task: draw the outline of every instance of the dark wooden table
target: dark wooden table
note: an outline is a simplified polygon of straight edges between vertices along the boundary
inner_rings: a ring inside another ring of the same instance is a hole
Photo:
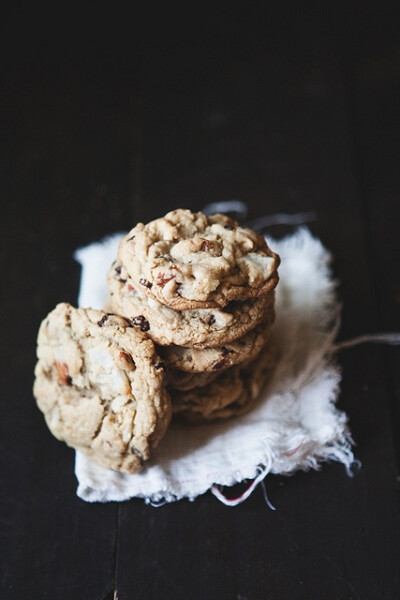
[[[224,10],[196,4],[194,10],[171,14],[171,7],[143,9],[132,18],[110,4],[106,10],[51,6],[41,11],[35,2],[23,9],[18,2],[2,12],[1,59],[1,264],[2,282],[1,331],[0,543],[2,599],[122,600],[141,599],[399,599],[398,504],[399,416],[399,349],[394,347],[362,346],[340,353],[343,375],[339,406],[348,413],[361,470],[351,479],[340,464],[325,464],[319,472],[299,473],[290,478],[269,476],[266,484],[275,512],[267,507],[258,489],[244,505],[228,509],[209,494],[154,509],[140,501],[90,505],[75,497],[74,452],[51,437],[31,395],[37,330],[40,320],[60,301],[76,302],[80,269],[71,256],[75,248],[179,206],[197,209],[214,200],[241,199],[249,204],[251,217],[282,212],[316,211],[317,219],[309,227],[332,252],[343,306],[342,339],[368,332],[400,330],[399,235],[399,108],[400,52],[399,23],[389,5],[378,3],[372,10],[361,3],[300,2],[260,8],[234,3]],[[278,226],[271,233],[280,237],[289,230]]]

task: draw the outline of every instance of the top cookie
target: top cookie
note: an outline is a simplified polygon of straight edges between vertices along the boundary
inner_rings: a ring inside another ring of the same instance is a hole
[[[38,361],[35,371],[34,395],[51,431],[59,439],[89,455],[100,465],[127,473],[136,473],[150,456],[150,449],[156,445],[163,435],[169,422],[171,414],[170,400],[164,386],[164,371],[162,362],[156,353],[153,342],[121,317],[90,309],[76,309],[65,302],[55,308],[41,324],[38,337]]]
[[[145,225],[139,222],[121,241],[118,252],[119,259],[135,283],[140,286],[147,295],[177,310],[224,307],[231,300],[244,300],[266,294],[274,289],[278,282],[277,269],[280,261],[279,256],[270,250],[263,237],[249,229],[241,227],[237,222],[222,214],[208,216],[183,209],[178,209]]]

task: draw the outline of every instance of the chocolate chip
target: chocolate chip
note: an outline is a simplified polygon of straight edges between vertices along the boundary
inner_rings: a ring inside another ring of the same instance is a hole
[[[141,278],[140,280],[139,278],[139,283],[143,286],[149,289],[151,288],[153,284],[147,280],[143,278]]]
[[[66,379],[66,385],[71,386],[72,386],[72,379],[69,375]]]
[[[146,332],[150,329],[150,325],[143,315],[138,315],[140,316],[132,317],[131,322],[134,326],[139,327],[142,332]]]
[[[223,357],[211,366],[213,371],[221,369],[224,365],[225,365],[226,361],[225,357]]]
[[[133,235],[129,238],[128,239],[127,241],[130,241],[134,239],[135,237],[135,235]]]
[[[154,367],[158,370],[159,369],[164,369],[165,367],[164,368],[164,363],[161,361],[156,361],[158,362],[154,363]]]
[[[122,279],[121,276],[121,272],[122,266],[120,265],[114,268],[115,275],[115,278],[122,283],[125,283],[126,281],[126,279]]]
[[[232,231],[233,229],[234,231],[234,227],[230,225],[226,225],[225,224],[224,229]]]
[[[208,325],[213,325],[216,321],[215,317],[212,313],[209,317],[208,321]]]
[[[102,327],[107,320],[109,315],[107,314],[103,316],[97,323],[99,327]]]

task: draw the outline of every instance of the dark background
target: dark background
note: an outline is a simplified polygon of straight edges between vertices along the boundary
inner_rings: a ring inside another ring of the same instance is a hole
[[[211,494],[155,509],[138,500],[117,504],[86,504],[75,496],[74,453],[50,435],[31,395],[37,326],[58,301],[76,302],[80,270],[72,257],[73,250],[111,232],[157,217],[178,206],[199,209],[208,202],[237,198],[250,204],[250,216],[315,210],[317,218],[309,227],[332,252],[343,308],[342,339],[368,332],[399,330],[400,283],[399,278],[399,122],[400,38],[395,4],[352,2],[317,2],[231,3],[226,9],[200,3],[180,10],[154,4],[127,12],[114,2],[105,6],[10,4],[1,8],[0,66],[1,82],[0,199],[1,285],[0,521],[1,599],[101,600],[142,598],[207,599],[395,599],[399,596],[398,507],[399,412],[399,348],[366,345],[340,353],[343,376],[339,407],[347,412],[362,469],[351,479],[340,464],[324,465],[320,472],[299,473],[290,478],[269,476],[265,482],[275,513],[265,505],[260,489],[238,508],[224,507]],[[270,233],[281,236],[289,229],[276,226]]]

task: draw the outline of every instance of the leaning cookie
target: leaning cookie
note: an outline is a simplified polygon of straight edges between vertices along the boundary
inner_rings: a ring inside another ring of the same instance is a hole
[[[176,369],[187,372],[194,373],[199,373],[221,371],[225,370],[235,365],[254,358],[266,344],[270,336],[271,328],[275,317],[274,310],[271,309],[270,314],[266,317],[265,321],[249,332],[240,338],[217,347],[200,349],[198,348],[187,348],[174,345],[163,347],[159,347],[158,351],[165,361],[168,368]]]
[[[158,344],[164,346],[173,345],[198,348],[213,347],[223,345],[243,336],[260,323],[265,321],[273,311],[274,301],[274,291],[260,297],[241,302],[231,302],[223,308],[215,309],[196,309],[181,311],[176,310],[149,297],[143,292],[141,286],[136,286],[124,267],[117,261],[108,272],[108,287],[111,294],[107,304],[115,312],[128,318]]]
[[[273,375],[277,359],[277,352],[274,346],[268,344],[256,358],[243,364],[235,366],[220,374],[212,382],[207,385],[184,391],[180,391],[170,388],[173,412],[177,417],[189,423],[196,424],[224,420],[244,414],[250,410],[259,396],[262,389]]]
[[[52,433],[60,440],[88,455],[100,465],[126,473],[137,473],[150,455],[150,450],[157,444],[164,434],[171,417],[170,399],[164,385],[164,368],[152,341],[121,317],[90,309],[76,309],[63,302],[53,310],[42,323],[39,330],[37,351],[38,361],[35,371],[34,395]]]
[[[279,256],[270,250],[264,238],[251,230],[240,226],[237,222],[224,215],[218,214],[207,216],[200,212],[194,213],[189,210],[178,209],[145,225],[139,222],[119,243],[118,257],[136,286],[141,286],[145,294],[177,310],[185,310],[199,308],[220,308],[235,300],[243,301],[269,293],[276,287],[278,281],[277,268],[280,261]]]

